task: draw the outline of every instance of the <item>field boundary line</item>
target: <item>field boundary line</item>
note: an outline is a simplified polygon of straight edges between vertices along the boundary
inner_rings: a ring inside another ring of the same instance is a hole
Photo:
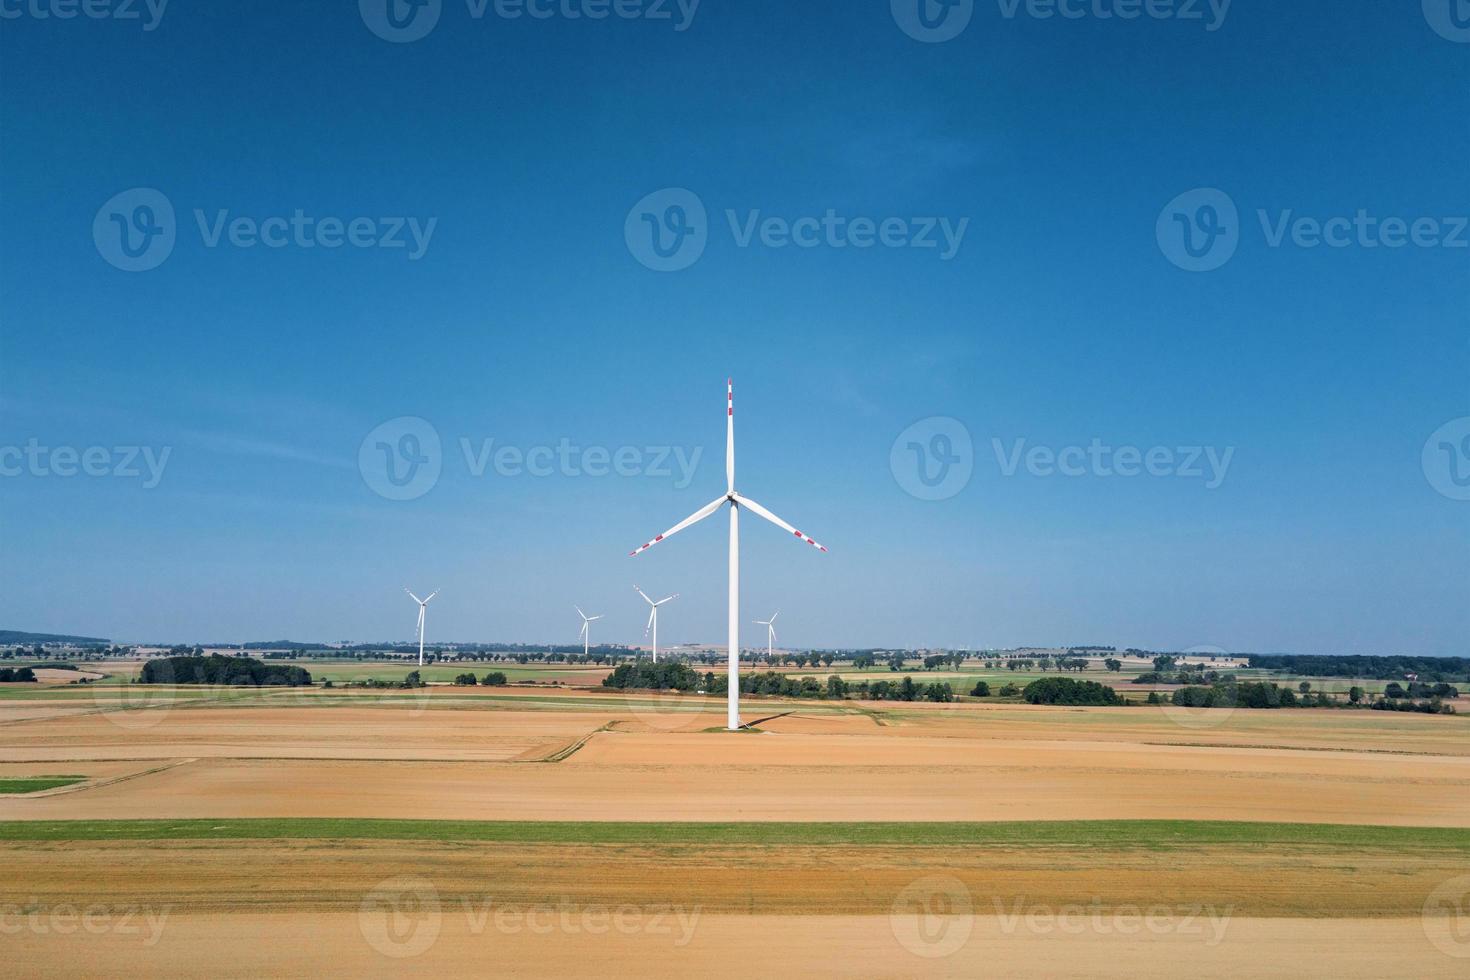
[[[65,786],[23,795],[20,799],[35,799],[101,788],[122,782],[166,771],[190,763],[200,761],[196,758],[175,759],[165,765],[134,773],[130,773],[104,779],[97,782],[84,781]]]

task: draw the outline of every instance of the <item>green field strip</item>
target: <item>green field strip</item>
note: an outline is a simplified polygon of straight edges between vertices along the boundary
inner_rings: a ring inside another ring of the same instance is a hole
[[[392,819],[261,818],[237,819],[26,821],[0,821],[0,842],[224,840],[266,839],[463,841],[469,842],[638,845],[871,846],[1026,846],[1165,850],[1206,846],[1293,846],[1470,852],[1470,828],[1429,828],[1359,825],[1160,820],[1009,822],[816,822],[670,823],[515,821],[447,821]]]
[[[83,776],[61,775],[63,776],[46,776],[11,778],[0,778],[0,795],[25,794],[58,788],[83,782],[89,777]]]

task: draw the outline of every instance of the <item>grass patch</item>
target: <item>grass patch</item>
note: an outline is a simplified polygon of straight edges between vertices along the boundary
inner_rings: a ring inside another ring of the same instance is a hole
[[[0,795],[26,794],[76,784],[89,778],[85,776],[62,775],[64,776],[46,776],[11,778],[0,778]]]
[[[1470,852],[1470,829],[1176,820],[1013,822],[680,823],[468,821],[308,818],[36,821],[0,821],[0,841],[323,839],[401,840],[644,845],[666,844],[784,846],[794,845],[973,846],[1072,846],[1163,850],[1214,845],[1293,845]]]

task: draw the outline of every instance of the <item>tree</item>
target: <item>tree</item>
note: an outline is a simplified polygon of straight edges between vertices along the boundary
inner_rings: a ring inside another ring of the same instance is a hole
[[[507,682],[507,678],[505,673],[500,671],[496,671],[485,674],[482,683],[485,686],[506,686]]]
[[[1351,703],[1356,704],[1361,703],[1365,695],[1365,691],[1362,687],[1354,686],[1349,689],[1349,699]]]
[[[478,686],[478,680],[474,673],[464,673],[456,676],[454,683],[457,686]]]
[[[989,697],[992,693],[989,685],[986,681],[982,680],[977,682],[974,688],[969,695],[973,697]]]
[[[1153,662],[1152,660],[1155,671],[1162,672],[1173,668],[1176,662],[1176,656],[1166,654],[1153,657]]]
[[[1122,703],[1122,699],[1111,687],[1092,681],[1084,681],[1063,677],[1051,677],[1034,681],[1026,686],[1022,694],[1027,703],[1034,704],[1083,705],[1114,705]]]
[[[1115,658],[1106,658],[1103,663],[1105,668],[1111,672],[1120,672],[1122,668],[1122,662]]]
[[[1311,684],[1307,681],[1303,681],[1298,684],[1298,689],[1303,695],[1308,694],[1311,690]]]
[[[826,692],[826,697],[834,699],[841,699],[847,694],[848,686],[846,682],[840,677],[836,675],[832,675],[827,679]]]

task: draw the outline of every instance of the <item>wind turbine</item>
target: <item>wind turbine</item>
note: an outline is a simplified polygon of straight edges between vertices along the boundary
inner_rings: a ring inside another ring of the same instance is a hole
[[[603,618],[602,614],[589,617],[578,607],[574,605],[583,622],[579,635],[584,639],[584,658],[589,654],[590,634],[589,626],[590,622]]]
[[[727,728],[732,731],[740,729],[738,672],[739,666],[738,605],[739,587],[739,544],[738,525],[740,509],[745,508],[825,553],[827,549],[754,501],[737,493],[735,489],[735,458],[733,424],[733,381],[727,381],[727,447],[726,458],[727,492],[723,495],[631,553],[635,556],[676,533],[712,515],[724,504],[729,503],[728,600],[728,625]]]
[[[774,622],[779,614],[779,610],[767,621],[752,621],[758,625],[763,625],[767,626],[768,636],[768,662],[772,659],[773,645],[775,637]]]
[[[651,608],[649,620],[645,628],[645,636],[652,629],[653,651],[653,662],[657,664],[657,613],[660,606],[679,597],[678,593],[657,601],[653,600],[636,585],[635,590],[648,602]]]
[[[421,599],[405,587],[405,592],[411,596],[419,605],[417,628],[419,643],[419,657],[418,664],[421,668],[424,664],[424,630],[427,604],[437,595],[440,590],[436,590],[426,598]]]

